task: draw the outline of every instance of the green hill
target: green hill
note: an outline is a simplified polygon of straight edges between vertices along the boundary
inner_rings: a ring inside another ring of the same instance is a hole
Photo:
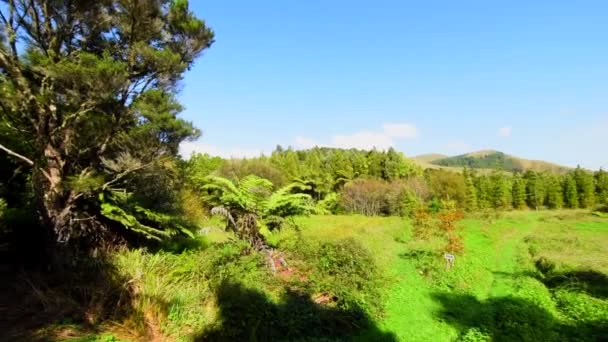
[[[429,153],[431,154],[425,154],[416,156],[412,158],[413,160],[424,163],[431,163],[436,160],[443,159],[449,157],[449,156],[441,154],[433,153]]]
[[[421,162],[425,162],[433,165],[445,167],[465,167],[479,169],[495,169],[512,172],[523,172],[529,170],[542,172],[543,171],[555,173],[567,173],[571,168],[548,162],[537,160],[530,160],[506,154],[502,152],[493,150],[482,150],[474,152],[456,156],[432,159],[432,156],[441,156],[434,154],[429,154],[413,158]]]

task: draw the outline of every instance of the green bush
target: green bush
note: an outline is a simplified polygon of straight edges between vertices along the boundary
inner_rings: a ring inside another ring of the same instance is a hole
[[[349,238],[338,241],[322,243],[318,245],[308,242],[299,241],[292,246],[292,252],[300,258],[305,260],[310,267],[309,286],[314,293],[326,293],[333,297],[338,307],[345,309],[353,307],[360,307],[374,315],[380,313],[381,302],[378,289],[382,280],[378,269],[370,252],[354,239]]]
[[[341,211],[339,194],[335,192],[331,192],[325,196],[325,198],[317,202],[316,206],[317,210],[320,214],[337,214]]]

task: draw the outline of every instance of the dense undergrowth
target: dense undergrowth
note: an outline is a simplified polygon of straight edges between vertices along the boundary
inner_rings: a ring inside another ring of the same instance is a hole
[[[13,319],[13,323],[24,324],[25,317],[37,309],[40,313],[40,319],[33,319],[27,331],[7,329],[7,336],[20,340],[68,339],[78,337],[82,341],[110,341],[122,339],[154,341],[173,340],[179,341],[290,340],[309,340],[354,338],[364,333],[378,340],[393,340],[390,334],[383,334],[375,326],[374,321],[381,316],[381,300],[379,290],[382,279],[371,253],[359,243],[351,239],[320,243],[305,241],[295,235],[281,243],[281,250],[289,264],[273,273],[263,254],[251,250],[248,244],[234,240],[210,244],[200,243],[198,248],[177,251],[135,249],[116,252],[106,259],[107,264],[78,264],[79,270],[71,269],[68,274],[76,275],[68,279],[37,277],[30,272],[15,283],[25,286],[18,292],[23,298],[30,297],[30,303],[26,305],[30,310]],[[87,279],[88,273],[95,278]]]

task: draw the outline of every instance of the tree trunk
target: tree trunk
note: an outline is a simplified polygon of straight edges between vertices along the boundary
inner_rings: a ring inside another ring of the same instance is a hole
[[[75,203],[76,197],[75,193],[64,186],[65,177],[64,170],[66,163],[57,151],[52,146],[48,145],[44,149],[45,165],[34,165],[33,183],[40,220],[42,224],[48,232],[48,238],[55,241],[48,243],[62,242],[66,242],[72,233],[72,228],[70,225],[72,210]]]

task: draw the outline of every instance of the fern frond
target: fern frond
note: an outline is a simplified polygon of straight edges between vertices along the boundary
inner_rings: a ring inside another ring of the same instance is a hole
[[[110,203],[101,203],[101,214],[107,218],[122,224],[125,228],[141,234],[146,238],[161,241],[163,237],[167,237],[171,236],[167,232],[151,227],[145,225],[139,222],[136,217],[126,212],[126,211],[119,207]]]

